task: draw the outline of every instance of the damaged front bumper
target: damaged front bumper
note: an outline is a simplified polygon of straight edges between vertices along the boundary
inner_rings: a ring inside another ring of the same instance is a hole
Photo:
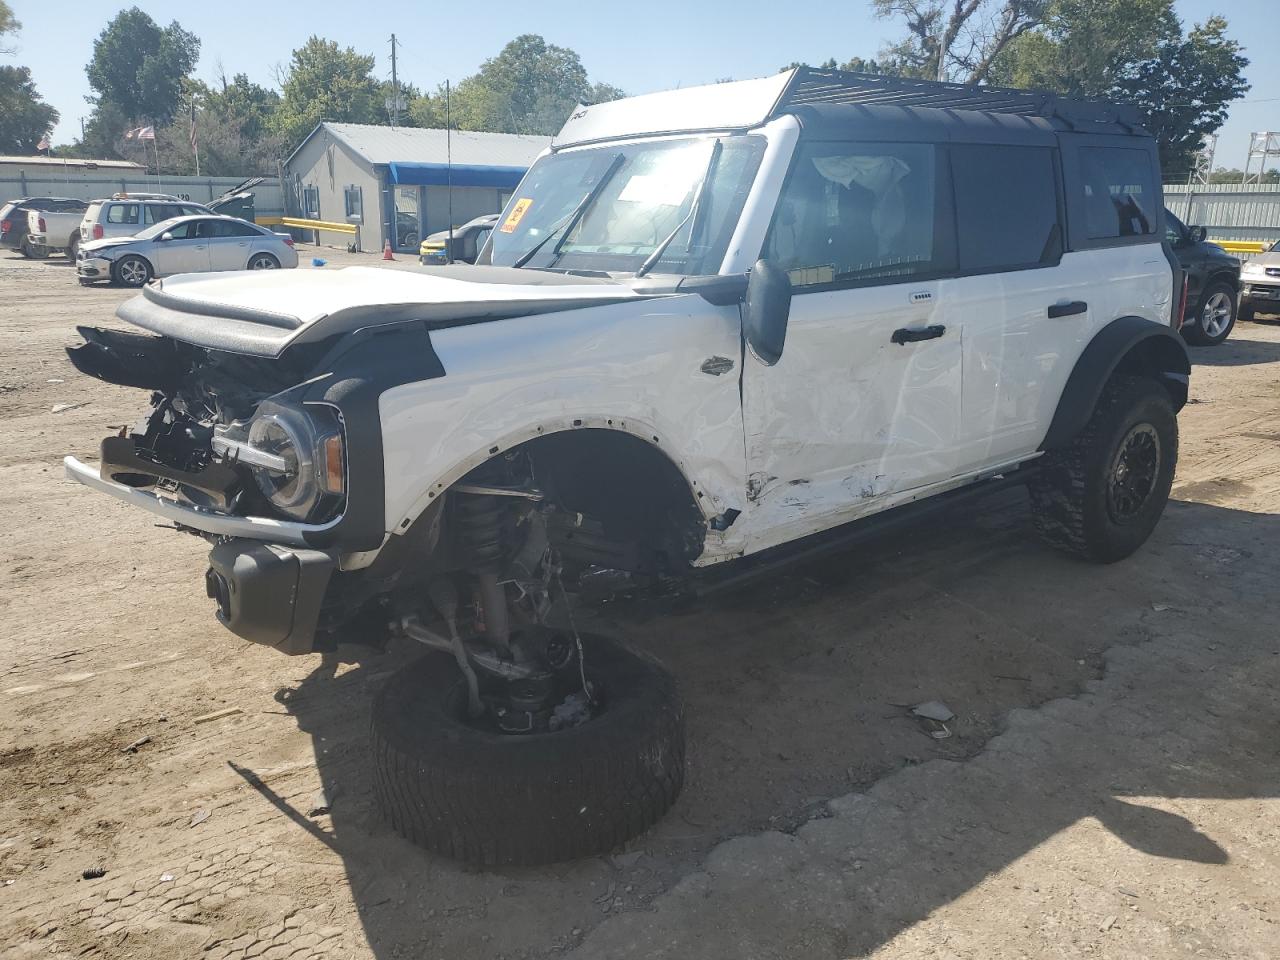
[[[99,469],[86,464],[74,457],[63,458],[66,476],[70,479],[147,511],[182,527],[214,536],[246,538],[291,546],[307,546],[311,539],[334,528],[341,518],[322,524],[309,524],[266,517],[233,515],[202,507],[180,503],[151,491],[132,487],[101,476]]]
[[[68,478],[150,512],[181,527],[223,539],[210,552],[205,591],[217,604],[217,617],[229,630],[248,640],[270,646],[289,654],[304,654],[313,651],[318,618],[330,578],[339,565],[337,552],[308,548],[307,536],[322,532],[334,524],[312,525],[261,517],[234,516],[168,499],[148,490],[139,489],[102,477],[100,470],[71,457],[63,459]]]

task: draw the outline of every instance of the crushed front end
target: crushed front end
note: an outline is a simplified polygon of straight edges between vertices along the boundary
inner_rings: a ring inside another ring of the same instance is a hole
[[[352,615],[351,590],[337,589],[340,573],[368,563],[384,543],[382,454],[376,395],[390,382],[437,376],[425,328],[391,326],[373,335],[307,345],[274,357],[253,356],[194,345],[174,338],[98,328],[79,328],[85,343],[67,350],[77,370],[105,381],[150,391],[150,409],[135,426],[103,439],[97,468],[67,457],[67,477],[146,510],[213,543],[205,585],[222,623],[240,636],[296,655],[322,646],[331,627]]]

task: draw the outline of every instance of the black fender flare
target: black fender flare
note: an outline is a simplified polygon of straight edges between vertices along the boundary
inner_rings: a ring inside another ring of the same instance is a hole
[[[1129,372],[1148,375],[1156,379],[1168,390],[1176,413],[1187,403],[1190,368],[1190,361],[1184,342],[1169,326],[1136,316],[1125,316],[1112,321],[1096,334],[1079,357],[1066,383],[1047,433],[1039,449],[1046,450],[1065,446],[1085,427],[1109,379],[1117,372]]]

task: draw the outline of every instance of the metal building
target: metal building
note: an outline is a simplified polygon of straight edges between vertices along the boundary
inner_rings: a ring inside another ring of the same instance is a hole
[[[451,139],[445,130],[344,123],[321,121],[283,164],[290,214],[310,219],[358,225],[358,241],[362,249],[379,250],[387,238],[396,249],[416,252],[421,237],[482,215],[499,212],[534,159],[551,143],[549,137],[463,131],[453,131]]]

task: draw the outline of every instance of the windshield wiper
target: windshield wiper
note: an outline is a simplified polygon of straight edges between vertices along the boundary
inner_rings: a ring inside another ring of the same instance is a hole
[[[546,235],[527,251],[519,256],[512,264],[513,268],[523,267],[527,263],[554,237],[566,226],[565,235],[566,239],[590,205],[596,198],[621,165],[624,159],[623,153],[618,153],[613,158],[609,166],[599,180],[584,196],[571,212],[551,227]],[[557,245],[554,254],[558,256],[561,245]]]
[[[636,271],[635,278],[643,277],[656,265],[667,248],[690,221],[694,221],[695,225],[690,233],[689,246],[691,250],[695,238],[694,234],[697,226],[696,219],[722,150],[722,140],[716,139],[703,177],[689,212],[681,221],[658,245]]]

